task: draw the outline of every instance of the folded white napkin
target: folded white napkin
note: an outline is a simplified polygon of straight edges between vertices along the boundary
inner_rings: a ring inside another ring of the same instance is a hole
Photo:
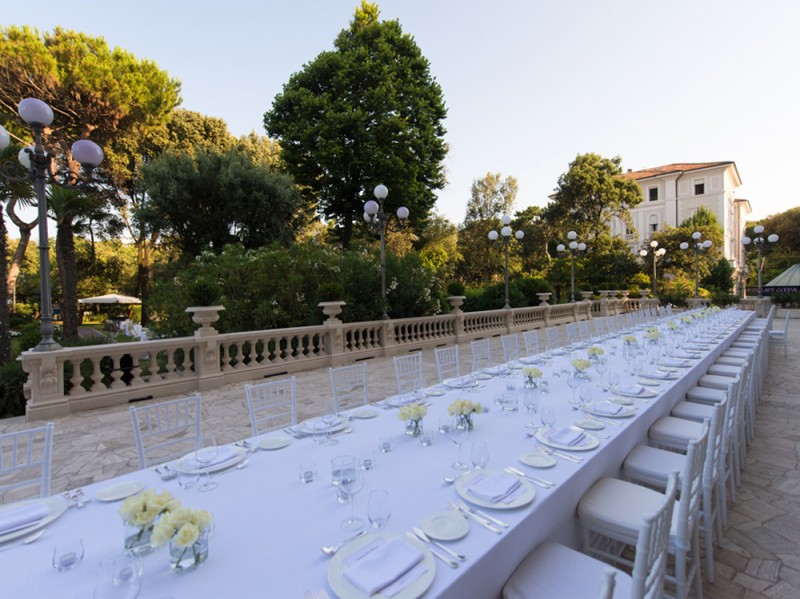
[[[447,386],[454,387],[464,387],[472,385],[473,379],[469,376],[463,376],[457,378],[449,379],[444,381]]]
[[[499,374],[503,374],[509,371],[508,366],[504,365],[495,366],[489,367],[484,369],[484,372],[495,375]]]
[[[390,402],[393,405],[400,406],[409,404],[417,401],[418,397],[417,393],[412,392],[401,395],[393,396]]]
[[[322,418],[313,422],[311,428],[317,431],[324,431],[336,426],[342,422],[341,418],[336,417],[327,419]]]
[[[218,447],[217,455],[207,465],[198,461],[193,453],[186,457],[184,461],[185,465],[192,469],[196,470],[203,469],[225,463],[234,459],[240,455],[235,448],[226,445],[224,446]]]
[[[482,500],[493,503],[500,502],[508,497],[517,490],[520,485],[520,481],[518,477],[497,473],[486,475],[479,475],[469,484],[468,489],[469,493]]]
[[[663,358],[660,362],[661,365],[675,367],[685,367],[686,363],[682,360],[678,360],[666,358]]]
[[[671,356],[671,357],[679,359],[693,359],[698,357],[698,355],[697,354],[693,354],[686,352],[674,352]]]
[[[31,504],[25,505],[3,511],[0,515],[0,535],[8,534],[35,524],[48,515],[48,509],[45,504],[39,502]]]
[[[649,370],[641,372],[641,376],[645,378],[667,380],[670,378],[670,374],[666,372],[652,369],[654,370]]]
[[[524,364],[539,364],[543,361],[541,357],[537,356],[530,356],[526,357],[522,357],[518,360]]]
[[[595,413],[601,415],[615,415],[621,412],[624,408],[620,405],[602,402],[597,402],[591,404],[589,408],[590,412]]]
[[[571,446],[580,445],[587,435],[582,431],[576,430],[570,427],[566,427],[549,431],[546,434],[547,439],[560,445],[567,446]]]
[[[379,538],[367,544],[351,555],[345,561],[345,567],[344,575],[349,581],[368,596],[380,591],[397,580],[410,570],[423,559],[422,553],[398,537],[389,541]]]
[[[637,396],[643,393],[645,389],[642,385],[636,384],[632,384],[628,385],[620,385],[616,387],[616,392],[620,394]]]

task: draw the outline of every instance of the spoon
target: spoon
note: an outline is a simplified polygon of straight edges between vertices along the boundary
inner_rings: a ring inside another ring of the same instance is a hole
[[[452,484],[453,483],[460,478],[471,472],[471,470],[467,470],[467,471],[460,473],[457,474],[453,476],[448,476],[444,477],[444,481],[448,484]]]
[[[351,541],[367,533],[363,530],[356,534],[346,539],[340,543],[336,545],[332,546],[324,546],[320,549],[327,555],[333,555],[341,549],[345,545]]]

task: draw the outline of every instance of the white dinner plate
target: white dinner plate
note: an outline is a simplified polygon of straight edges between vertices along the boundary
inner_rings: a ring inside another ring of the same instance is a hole
[[[662,367],[675,368],[689,368],[692,364],[683,360],[668,359],[660,361],[658,365]]]
[[[524,364],[534,365],[543,363],[543,359],[539,356],[530,356],[528,357],[523,357],[519,358],[519,361]]]
[[[177,464],[177,469],[181,472],[189,474],[201,474],[207,472],[211,473],[226,469],[239,463],[246,457],[247,451],[245,448],[234,446],[227,446],[233,449],[236,455],[230,459],[216,464],[211,465],[207,468],[195,468],[186,461],[194,458],[194,451],[179,460]]]
[[[639,398],[652,398],[658,395],[655,391],[648,389],[644,389],[639,393],[628,393],[623,390],[618,389],[614,389],[614,393],[621,396]]]
[[[420,398],[414,394],[409,393],[402,395],[397,395],[386,398],[384,401],[385,404],[394,407],[401,407],[417,402]]]
[[[269,437],[262,440],[259,444],[259,448],[266,450],[275,450],[283,448],[287,446],[291,443],[291,439],[287,437]]]
[[[599,446],[599,442],[598,438],[576,427],[575,430],[581,430],[585,435],[582,443],[575,445],[563,445],[547,438],[545,429],[536,430],[535,438],[544,444],[552,448],[570,451],[587,451],[592,450]]]
[[[296,430],[305,435],[309,435],[334,433],[344,429],[348,426],[348,421],[343,418],[338,418],[338,420],[333,424],[324,428],[317,428],[315,425],[316,422],[321,421],[321,419],[317,419],[309,421],[305,421],[298,425],[297,424]]]
[[[378,413],[376,410],[370,409],[362,409],[354,412],[352,417],[359,419],[369,419],[377,417]]]
[[[367,599],[368,596],[355,586],[344,576],[346,559],[366,544],[374,541],[377,537],[381,537],[388,541],[401,536],[393,533],[381,533],[379,534],[368,534],[352,541],[339,550],[331,559],[328,569],[328,581],[332,589],[339,599]],[[424,574],[391,598],[393,599],[416,599],[424,594],[434,581],[436,570],[436,565],[433,556],[423,543],[403,535],[402,539],[420,551],[423,555],[423,563],[427,569]],[[369,598],[386,599],[385,595],[381,593],[369,595]]]
[[[534,486],[528,480],[520,478],[519,481],[523,490],[509,503],[494,503],[480,499],[469,492],[469,484],[478,476],[496,474],[502,474],[509,477],[514,478],[514,476],[499,470],[486,469],[484,470],[478,470],[462,476],[456,480],[455,485],[456,491],[461,498],[475,505],[482,507],[505,510],[509,509],[513,509],[524,506],[532,502],[535,497],[536,493]]]
[[[578,419],[574,424],[580,428],[587,430],[601,430],[605,428],[604,424],[598,420],[590,419]]]
[[[632,408],[624,408],[616,414],[609,414],[598,411],[592,408],[590,405],[583,409],[588,413],[595,416],[606,418],[625,418],[633,416],[636,412],[636,410]]]
[[[506,364],[502,365],[488,367],[483,369],[483,373],[494,376],[499,375],[507,374],[510,372],[510,368]]]
[[[489,374],[485,373],[479,373],[475,375],[475,379],[478,380],[489,380],[493,377]]]
[[[0,513],[7,510],[15,509],[23,505],[41,503],[45,504],[48,513],[44,518],[24,528],[16,530],[0,536],[0,543],[4,543],[27,535],[32,532],[45,526],[60,517],[67,510],[68,505],[65,499],[60,495],[56,495],[45,498],[40,498],[22,501],[6,505],[0,506]]]
[[[556,464],[556,460],[552,456],[537,452],[532,453],[527,453],[519,456],[519,461],[528,466],[536,468],[548,468],[552,467]]]
[[[444,541],[451,541],[459,539],[465,536],[469,530],[469,524],[466,518],[452,510],[448,511],[437,512],[429,515],[422,521],[421,526],[422,530],[431,538]]]
[[[442,396],[444,395],[444,391],[440,389],[428,389],[424,391],[424,395],[433,397],[436,396]]]
[[[466,376],[461,377],[445,379],[442,384],[449,388],[456,389],[460,389],[467,388],[475,386],[475,381],[472,377]]]
[[[126,498],[140,492],[146,485],[140,481],[125,481],[103,488],[95,494],[95,498],[100,501],[111,502]]]
[[[633,401],[625,397],[611,397],[607,399],[609,402],[624,406],[629,406],[633,405]]]
[[[655,379],[641,378],[637,380],[637,384],[645,386],[654,387],[660,387],[662,379]]]

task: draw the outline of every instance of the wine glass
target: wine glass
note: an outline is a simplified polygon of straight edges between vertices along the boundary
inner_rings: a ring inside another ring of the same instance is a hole
[[[346,531],[353,531],[358,530],[363,527],[364,523],[362,519],[355,516],[354,512],[355,496],[363,489],[364,483],[364,472],[356,468],[352,468],[343,473],[343,475],[339,482],[339,490],[350,498],[350,516],[341,522],[341,528]]]
[[[620,376],[619,372],[613,371],[608,373],[608,383],[609,383],[608,387],[613,392],[620,383]],[[603,389],[606,390],[608,389]]]
[[[595,361],[593,366],[595,370],[600,376],[600,383],[606,391],[608,388],[603,382],[605,373],[608,371],[608,365],[607,358],[603,356],[598,356],[597,360]]]
[[[202,467],[201,469],[205,479],[197,486],[197,490],[203,492],[212,490],[218,487],[218,483],[211,480],[209,468],[210,464],[214,462],[218,454],[218,448],[216,438],[214,434],[203,434],[200,439],[195,454],[195,459]]]
[[[461,461],[461,449],[469,434],[467,428],[460,428],[454,418],[449,429],[449,436],[452,442],[456,444],[458,448],[457,459],[451,466],[453,469],[462,471],[466,470],[470,467]]]
[[[332,433],[333,427],[337,425],[341,420],[336,414],[330,413],[322,416],[320,420],[325,426],[320,432],[318,444],[322,445],[331,446],[338,444],[338,440],[332,437]]]
[[[577,409],[576,404],[576,397],[575,392],[580,383],[576,372],[570,372],[567,377],[567,382],[568,386],[572,389],[572,398],[570,403],[573,405],[573,409]]]
[[[472,443],[471,448],[471,462],[476,469],[482,469],[486,467],[489,461],[489,451],[487,443],[483,441],[477,441]]]
[[[373,527],[380,529],[386,526],[391,515],[389,497],[388,491],[379,489],[370,492],[368,500],[368,518]]]
[[[539,412],[540,416],[540,420],[543,426],[547,429],[549,429],[553,427],[556,421],[555,409],[552,407],[546,406],[548,407],[541,407]]]
[[[579,386],[578,393],[581,405],[584,409],[591,404],[593,397],[593,392],[592,385],[588,383],[585,383]]]

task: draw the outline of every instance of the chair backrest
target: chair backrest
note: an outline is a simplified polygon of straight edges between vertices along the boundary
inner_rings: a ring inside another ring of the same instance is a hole
[[[703,482],[706,488],[712,488],[720,474],[720,460],[724,458],[722,454],[724,441],[723,436],[725,425],[725,416],[728,411],[732,401],[730,397],[726,397],[726,399],[712,407],[712,415],[709,428],[706,457],[704,465]]]
[[[362,362],[357,364],[335,368],[328,368],[333,392],[334,410],[337,414],[343,410],[368,403],[367,362]]]
[[[38,497],[46,497],[50,495],[51,460],[52,452],[53,423],[48,423],[44,426],[22,431],[6,433],[0,436],[0,504],[33,496],[27,487],[38,487]]]
[[[501,336],[501,341],[504,357],[504,362],[509,363],[519,359],[519,351],[518,336],[515,334],[509,335]]]
[[[523,338],[525,345],[526,355],[531,356],[540,353],[539,344],[538,332],[534,330],[523,332]]]
[[[456,346],[437,348],[434,350],[436,362],[439,381],[441,384],[445,379],[452,378],[456,378],[460,376],[460,366],[459,349],[457,345]]]
[[[655,513],[644,518],[644,523],[638,534],[634,563],[632,572],[631,599],[657,599],[661,597],[666,571],[671,524],[677,488],[677,471],[669,475],[664,500]]]
[[[200,393],[191,396],[143,406],[131,406],[130,411],[140,468],[144,469],[152,465],[179,458],[197,448],[200,438]]]
[[[565,327],[567,338],[570,344],[577,342],[579,338],[577,326],[575,323],[567,323]]]
[[[416,352],[408,355],[394,357],[394,365],[398,389],[400,394],[424,389],[424,377],[422,356],[422,352]]]
[[[489,339],[480,339],[471,342],[470,346],[472,354],[472,371],[474,372],[492,366],[491,348]]]
[[[294,376],[287,379],[270,381],[253,385],[245,385],[245,390],[253,436],[268,431],[287,426],[292,426],[297,423],[296,404],[296,380]]]
[[[559,346],[560,330],[556,327],[549,327],[546,329],[547,349],[552,350]]]
[[[591,340],[591,334],[589,326],[589,322],[584,320],[578,323],[578,329],[581,340],[586,341]]]
[[[788,330],[790,313],[788,310],[784,319],[784,323],[783,332],[784,336],[788,336]]]
[[[707,454],[707,446],[709,438],[710,421],[706,418],[700,438],[692,440],[688,445],[684,470],[681,474],[677,522],[675,530],[676,543],[681,543],[686,547],[691,546],[691,537],[693,528],[697,525],[697,520],[702,497],[704,466]]]
[[[604,335],[607,331],[606,330],[605,322],[606,324],[606,317],[598,317],[594,319],[594,324],[595,332],[596,336],[600,336]]]

